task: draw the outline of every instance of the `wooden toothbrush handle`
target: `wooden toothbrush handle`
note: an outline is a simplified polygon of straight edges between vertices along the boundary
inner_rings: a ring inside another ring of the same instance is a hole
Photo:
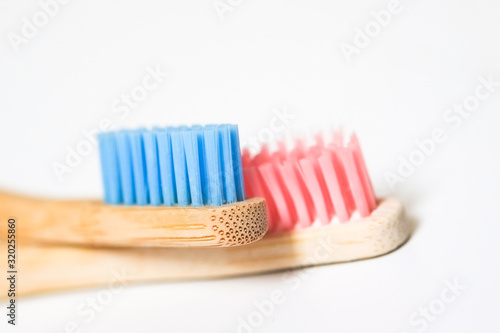
[[[402,205],[395,198],[382,201],[370,217],[340,225],[310,228],[281,234],[267,235],[260,241],[245,246],[225,248],[103,248],[35,245],[21,239],[17,249],[19,251],[18,272],[20,277],[19,292],[21,296],[51,291],[85,287],[102,286],[106,288],[118,288],[123,285],[138,282],[214,278],[251,274],[316,265],[350,261],[378,256],[392,251],[405,242],[410,234],[410,225],[403,215]],[[6,249],[5,234],[1,238],[0,250],[3,254]],[[0,278],[0,290],[6,290],[8,281]],[[2,291],[0,298],[7,296]]]
[[[54,244],[63,243],[108,246],[143,247],[227,247],[247,244],[261,239],[267,230],[267,214],[265,201],[261,198],[254,198],[239,202],[218,207],[189,207],[137,206],[110,205],[97,201],[71,201],[38,199],[4,192],[0,192],[0,223],[6,223],[9,217],[14,217],[18,222],[18,231],[26,240],[41,241]]]

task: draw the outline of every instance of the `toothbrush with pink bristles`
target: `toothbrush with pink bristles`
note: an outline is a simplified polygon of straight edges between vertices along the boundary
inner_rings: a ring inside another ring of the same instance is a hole
[[[242,157],[243,169],[247,196],[262,197],[266,199],[270,217],[269,228],[270,232],[288,231],[307,228],[313,225],[325,225],[348,222],[355,213],[364,218],[369,216],[377,204],[357,137],[353,133],[348,143],[344,144],[341,132],[335,132],[331,143],[325,144],[321,135],[316,135],[316,145],[307,147],[302,140],[296,140],[294,148],[287,152],[285,142],[279,142],[277,151],[270,153],[268,147],[264,146],[256,156],[251,157],[249,150],[244,150]]]

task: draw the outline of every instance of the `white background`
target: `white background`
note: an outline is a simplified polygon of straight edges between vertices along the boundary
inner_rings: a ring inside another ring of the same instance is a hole
[[[447,281],[457,280],[467,288],[426,327],[427,332],[498,332],[500,223],[497,204],[500,197],[499,121],[500,87],[455,129],[443,119],[446,110],[473,94],[481,76],[500,81],[500,6],[498,1],[459,1],[401,0],[402,13],[393,16],[390,23],[348,62],[339,48],[342,42],[352,43],[357,30],[374,20],[370,13],[387,8],[388,1],[280,1],[244,0],[220,18],[211,1],[120,1],[74,0],[60,7],[58,13],[15,53],[8,37],[10,33],[20,34],[24,17],[30,18],[41,9],[37,1],[4,0],[0,4],[0,188],[39,196],[69,198],[102,196],[97,149],[59,182],[51,166],[54,161],[64,162],[67,146],[74,147],[85,138],[81,131],[95,129],[103,118],[112,118],[115,128],[173,124],[238,123],[242,140],[260,134],[270,123],[276,108],[285,108],[296,116],[285,132],[309,131],[341,125],[358,133],[377,194],[381,197],[392,195],[402,200],[416,228],[410,241],[394,253],[376,259],[309,269],[295,291],[283,279],[283,273],[199,282],[162,283],[127,287],[88,324],[76,315],[76,308],[101,289],[60,293],[19,300],[17,332],[63,332],[67,322],[77,320],[81,332],[236,332],[239,317],[244,319],[257,310],[253,302],[268,299],[272,290],[283,290],[286,299],[254,332],[418,332],[408,318],[440,297]],[[399,156],[408,157],[416,148],[414,141],[428,138],[436,127],[446,130],[446,138],[407,179],[392,189],[385,180],[385,172],[397,172]],[[140,83],[148,67],[158,65],[171,75],[123,120],[113,113],[111,104]],[[1,331],[15,332],[6,323],[5,308],[2,302]]]

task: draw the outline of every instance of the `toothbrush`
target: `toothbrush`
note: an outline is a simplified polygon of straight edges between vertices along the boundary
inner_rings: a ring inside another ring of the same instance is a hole
[[[411,228],[404,216],[402,204],[394,197],[376,201],[357,138],[353,135],[346,144],[339,133],[335,133],[331,143],[325,144],[318,136],[316,144],[308,148],[303,141],[297,141],[293,149],[287,150],[283,143],[278,144],[278,152],[271,153],[265,145],[261,152],[252,158],[248,152],[243,152],[243,173],[248,195],[263,195],[268,203],[270,231],[259,241],[240,247],[207,249],[189,248],[102,248],[51,246],[22,243],[20,249],[24,272],[22,295],[26,295],[55,290],[95,286],[109,283],[116,272],[126,272],[129,277],[127,283],[164,280],[197,279],[245,275],[370,258],[388,253],[398,248],[409,238]],[[67,267],[79,268],[75,271]]]
[[[52,245],[38,245],[21,240],[18,246],[20,280],[17,296],[26,296],[48,292],[110,285],[119,274],[125,280],[117,283],[129,285],[136,283],[163,281],[194,280],[240,276],[371,258],[391,252],[403,244],[409,236],[410,228],[403,216],[401,203],[393,198],[381,201],[369,217],[339,225],[332,226],[312,227],[298,231],[268,234],[258,241],[244,246],[211,248],[108,248]],[[0,279],[0,289],[8,290],[7,279]],[[0,251],[5,254],[7,248],[6,244],[2,244]],[[0,299],[7,297],[6,293],[0,295]]]
[[[29,198],[0,191],[0,216],[6,220],[12,216],[19,220],[18,231],[26,241],[107,246],[156,247],[218,247],[243,245],[261,239],[267,230],[267,218],[265,202],[262,198],[245,199],[237,125],[211,125],[205,126],[181,127],[149,130],[125,130],[100,134],[99,141],[104,187],[104,202],[94,201],[64,201]]]

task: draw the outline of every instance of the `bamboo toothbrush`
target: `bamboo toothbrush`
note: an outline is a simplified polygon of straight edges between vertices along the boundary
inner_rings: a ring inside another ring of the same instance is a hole
[[[112,248],[69,246],[57,245],[53,246],[32,244],[22,239],[17,245],[19,283],[17,295],[22,296],[79,288],[108,286],[116,281],[116,275],[123,276],[123,281],[117,283],[129,285],[140,282],[186,280],[228,277],[246,275],[371,258],[393,251],[405,242],[409,235],[410,227],[403,217],[401,204],[395,199],[382,200],[369,217],[339,225],[332,226],[312,227],[298,231],[269,234],[259,241],[244,246],[216,248]],[[8,290],[7,279],[0,279],[0,290]],[[1,244],[0,252],[5,256],[7,248],[6,244]],[[7,293],[1,293],[0,299],[6,297]]]
[[[148,130],[126,130],[101,134],[99,140],[105,197],[103,201],[64,201],[37,199],[0,192],[0,216],[8,218],[14,216],[20,221],[18,233],[26,240],[60,243],[108,246],[151,247],[220,247],[248,244],[262,238],[268,228],[265,201],[259,198],[245,199],[238,133],[237,125],[212,125]]]
[[[344,143],[340,134],[335,133],[331,143],[325,144],[319,137],[316,144],[309,148],[299,140],[291,151],[281,143],[277,152],[271,153],[265,146],[260,153],[251,158],[248,152],[243,152],[243,174],[248,194],[264,196],[269,205],[270,231],[261,241],[239,247],[205,249],[191,248],[102,248],[51,246],[22,242],[19,249],[22,262],[23,284],[20,294],[25,295],[56,290],[109,284],[117,273],[126,273],[128,283],[144,281],[195,279],[234,276],[370,258],[388,253],[402,245],[410,236],[410,226],[404,217],[402,204],[394,198],[376,201],[357,139],[354,135],[349,142]]]

